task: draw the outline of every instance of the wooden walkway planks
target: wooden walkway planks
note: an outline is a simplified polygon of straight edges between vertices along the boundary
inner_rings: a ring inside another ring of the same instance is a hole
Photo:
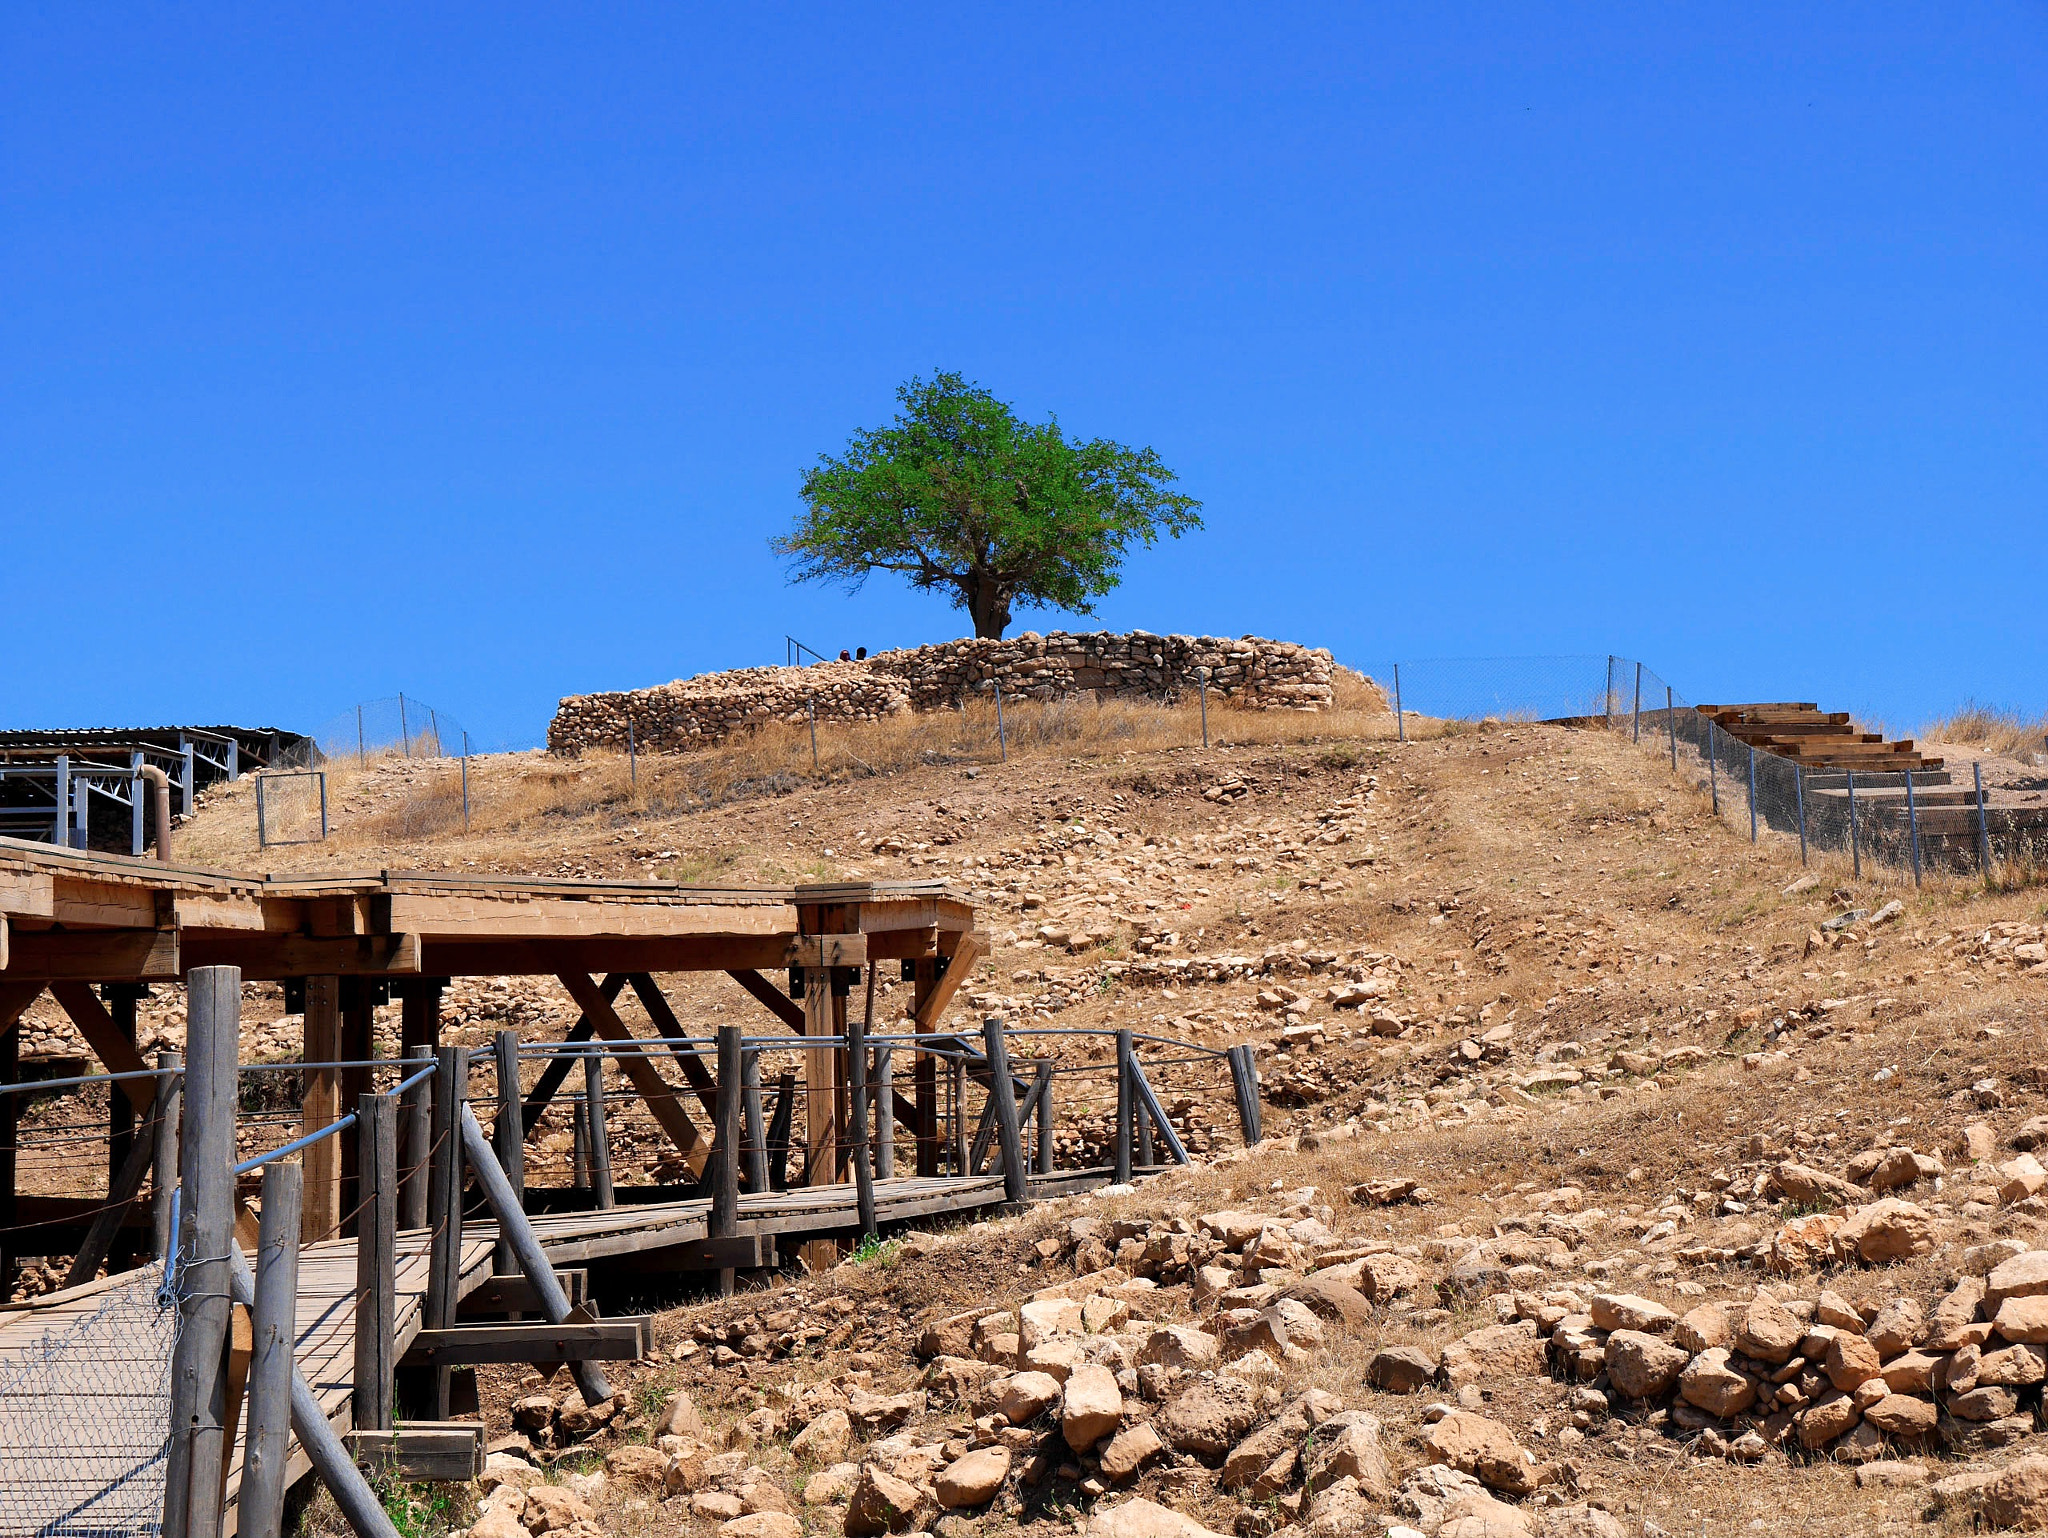
[[[337,1429],[348,1430],[353,1387],[355,1243],[333,1239],[301,1250],[296,1357],[300,1368]],[[107,1409],[94,1363],[77,1362],[68,1380],[61,1352],[50,1363],[34,1366],[33,1383],[14,1396],[0,1395],[0,1413],[63,1417],[98,1441],[77,1451],[79,1477],[109,1480],[151,1461],[166,1430],[147,1414],[125,1419]],[[531,1218],[544,1251],[558,1264],[653,1252],[705,1238],[710,1202],[697,1199]],[[49,1304],[0,1311],[0,1384],[13,1369],[37,1363],[45,1336],[56,1336],[92,1317],[110,1298],[143,1285],[148,1276],[135,1272],[136,1282],[113,1278],[72,1290]],[[854,1186],[841,1183],[741,1196],[737,1224],[741,1235],[845,1232],[857,1223]],[[885,1223],[950,1211],[974,1211],[1003,1201],[1003,1179],[992,1177],[908,1177],[875,1181],[877,1219]],[[431,1236],[424,1229],[398,1235],[395,1295],[398,1350],[403,1351],[421,1328]],[[494,1222],[465,1223],[462,1246],[464,1295],[489,1278],[497,1234]],[[234,1533],[242,1460],[239,1437],[229,1474],[227,1533]],[[136,1354],[170,1349],[168,1331],[159,1337],[137,1326]],[[309,1466],[295,1444],[289,1478],[297,1479]],[[9,1471],[0,1470],[0,1498],[7,1494]]]

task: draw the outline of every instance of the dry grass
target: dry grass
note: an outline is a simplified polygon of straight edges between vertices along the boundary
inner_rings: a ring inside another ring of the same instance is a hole
[[[1978,746],[1989,752],[2025,760],[2042,750],[2048,739],[2048,716],[2027,717],[2019,712],[1970,701],[1954,713],[1927,723],[1920,731],[1921,738],[1940,742]]]

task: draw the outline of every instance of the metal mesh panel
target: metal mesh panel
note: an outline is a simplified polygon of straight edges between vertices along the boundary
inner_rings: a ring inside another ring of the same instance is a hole
[[[259,846],[319,842],[327,836],[326,775],[321,771],[264,773],[256,777]]]
[[[171,1368],[180,1320],[176,1302],[160,1297],[161,1267],[133,1271],[105,1292],[55,1310],[39,1333],[23,1326],[17,1315],[0,1337],[0,1538],[123,1538],[160,1533],[169,1435]]]

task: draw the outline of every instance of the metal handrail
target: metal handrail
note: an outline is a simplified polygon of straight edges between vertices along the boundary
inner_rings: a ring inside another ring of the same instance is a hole
[[[332,1123],[287,1144],[232,1166],[232,1173],[238,1177],[266,1164],[290,1155],[356,1124],[359,1116],[352,1112]]]
[[[0,1094],[35,1092],[51,1089],[83,1086],[96,1083],[181,1075],[182,1069],[155,1068],[104,1074],[5,1084],[0,1084]]]

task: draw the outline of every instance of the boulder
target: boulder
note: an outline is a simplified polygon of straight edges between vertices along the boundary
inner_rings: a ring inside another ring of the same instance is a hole
[[[1999,1307],[1993,1321],[1994,1331],[2006,1341],[2014,1343],[2048,1343],[2048,1294],[2007,1298]]]
[[[1324,1322],[1353,1330],[1370,1322],[1373,1310],[1358,1288],[1332,1280],[1311,1276],[1284,1288],[1282,1299],[1302,1305]]]
[[[1020,1348],[1027,1352],[1045,1341],[1061,1335],[1079,1335],[1084,1333],[1082,1304],[1068,1298],[1047,1298],[1026,1303],[1018,1309]]]
[[[1530,1494],[1542,1483],[1541,1472],[1505,1426],[1486,1417],[1464,1411],[1453,1411],[1425,1432],[1422,1445],[1432,1459],[1473,1476],[1492,1488],[1517,1496]]]
[[[1712,1347],[1693,1358],[1678,1377],[1678,1393],[1684,1402],[1721,1419],[1729,1419],[1743,1412],[1756,1402],[1758,1389],[1755,1381],[1731,1365],[1731,1354],[1727,1347]]]
[[[1391,1494],[1392,1480],[1384,1449],[1382,1426],[1376,1418],[1362,1412],[1349,1412],[1320,1433],[1307,1467],[1307,1487],[1312,1491],[1321,1491],[1344,1479],[1354,1481],[1360,1490],[1376,1502],[1384,1502]]]
[[[1534,1321],[1524,1321],[1485,1327],[1450,1342],[1443,1352],[1444,1374],[1453,1385],[1490,1381],[1505,1377],[1542,1375],[1548,1364],[1548,1346]]]
[[[1886,1198],[1853,1211],[1836,1236],[1836,1244],[1844,1254],[1852,1254],[1870,1265],[1910,1259],[1933,1251],[1935,1240],[1933,1217],[1924,1208],[1897,1198]]]
[[[872,1463],[863,1466],[849,1498],[843,1529],[849,1538],[874,1538],[883,1533],[907,1531],[911,1528],[920,1497],[917,1487]]]
[[[1000,1490],[1011,1469],[1012,1453],[1006,1446],[996,1445],[970,1451],[943,1469],[934,1485],[934,1492],[940,1505],[952,1509],[975,1507],[988,1504]]]
[[[1087,1538],[1224,1538],[1218,1534],[1176,1511],[1141,1498],[1135,1498],[1112,1507],[1100,1507],[1090,1516],[1085,1532]]]
[[[529,1532],[537,1535],[566,1530],[579,1522],[595,1522],[595,1511],[587,1501],[563,1486],[537,1485],[527,1491],[522,1519]]]
[[[1431,1353],[1416,1346],[1390,1346],[1377,1351],[1367,1367],[1367,1379],[1372,1386],[1386,1392],[1404,1394],[1416,1393],[1435,1380],[1439,1365]]]
[[[1798,1417],[1800,1444],[1809,1450],[1817,1450],[1853,1429],[1860,1423],[1861,1416],[1852,1399],[1838,1391],[1829,1391],[1819,1398]]]
[[[1780,1194],[1790,1201],[1801,1205],[1849,1205],[1862,1201],[1864,1192],[1850,1181],[1795,1162],[1781,1163],[1773,1175],[1772,1183]]]
[[[1862,1411],[1865,1423],[1888,1436],[1911,1439],[1932,1434],[1938,1423],[1937,1407],[1930,1401],[1914,1395],[1888,1394]]]
[[[779,1511],[763,1510],[756,1512],[748,1513],[721,1524],[719,1531],[721,1538],[803,1538],[803,1525],[795,1515]]]
[[[1957,1419],[1976,1422],[1992,1422],[2012,1416],[2017,1408],[2017,1394],[2008,1387],[1987,1385],[1973,1388],[1966,1392],[1951,1394],[1946,1401],[1947,1408]]]
[[[1535,1538],[1536,1530],[1531,1517],[1517,1508],[1482,1492],[1456,1497],[1449,1503],[1443,1523],[1437,1530],[1437,1538]]]
[[[1600,1294],[1592,1298],[1590,1311],[1594,1328],[1606,1331],[1627,1331],[1658,1335],[1671,1335],[1677,1323],[1677,1316],[1667,1307],[1650,1299],[1628,1294]]]
[[[1121,1423],[1123,1408],[1122,1396],[1114,1372],[1106,1366],[1090,1364],[1076,1368],[1066,1380],[1061,1412],[1061,1433],[1068,1446],[1077,1453],[1086,1452],[1104,1438],[1115,1433]]]
[[[803,1503],[808,1506],[816,1506],[841,1503],[847,1501],[859,1479],[859,1465],[849,1462],[836,1464],[813,1475],[805,1482],[802,1492]]]
[[[1727,1309],[1720,1304],[1697,1305],[1679,1319],[1673,1331],[1673,1338],[1676,1344],[1694,1354],[1713,1348],[1729,1346],[1733,1333]]]
[[[1553,1507],[1538,1515],[1538,1538],[1636,1538],[1636,1534],[1608,1512],[1589,1505]]]
[[[1662,1396],[1677,1380],[1690,1361],[1690,1356],[1684,1349],[1661,1337],[1632,1330],[1616,1330],[1606,1343],[1606,1367],[1610,1381],[1625,1399],[1639,1400]]]
[[[1016,1374],[994,1385],[995,1409],[1006,1417],[1012,1425],[1025,1426],[1035,1421],[1061,1399],[1061,1385],[1047,1373],[1033,1371]]]
[[[1980,1496],[1980,1509],[1988,1522],[1996,1527],[2033,1531],[2048,1530],[2048,1456],[2034,1454],[2019,1459],[1983,1487]]]
[[[1360,1290],[1368,1300],[1376,1304],[1383,1304],[1402,1294],[1420,1290],[1426,1286],[1426,1278],[1414,1261],[1396,1254],[1382,1254],[1364,1258],[1361,1268]]]
[[[1790,1360],[1807,1333],[1800,1320],[1767,1294],[1759,1291],[1745,1311],[1741,1325],[1736,1332],[1734,1345],[1744,1354],[1766,1362],[1782,1364]]]
[[[1863,1336],[1842,1332],[1836,1334],[1828,1346],[1822,1363],[1824,1371],[1833,1385],[1844,1392],[1852,1391],[1865,1382],[1882,1376],[1882,1363],[1877,1349]]]
[[[1148,1335],[1139,1351],[1138,1360],[1141,1365],[1151,1364],[1184,1371],[1197,1371],[1215,1366],[1220,1358],[1221,1348],[1215,1336],[1188,1326],[1169,1325],[1155,1329]]]
[[[615,1448],[605,1458],[604,1467],[608,1477],[622,1484],[661,1488],[670,1458],[655,1447],[640,1445]]]
[[[652,1432],[656,1439],[664,1435],[678,1435],[700,1442],[709,1440],[702,1418],[688,1391],[679,1390],[670,1398]]]
[[[852,1425],[846,1410],[834,1408],[814,1417],[791,1441],[790,1450],[793,1455],[826,1465],[835,1464],[844,1459],[851,1445]]]
[[[1995,1314],[2009,1298],[2048,1295],[2048,1250],[2036,1249],[2006,1260],[1993,1269],[1985,1279],[1983,1301],[1988,1311]]]
[[[1163,1451],[1163,1444],[1157,1432],[1149,1422],[1143,1422],[1118,1432],[1099,1453],[1099,1465],[1104,1475],[1114,1481],[1120,1482],[1134,1476],[1143,1464]]]
[[[1904,1352],[1885,1363],[1882,1378],[1892,1393],[1932,1393],[1935,1371],[1945,1363],[1946,1357],[1917,1349]]]
[[[1223,1456],[1243,1437],[1259,1416],[1256,1392],[1238,1379],[1219,1377],[1211,1379],[1198,1379],[1186,1386],[1166,1404],[1154,1421],[1161,1438],[1173,1449],[1209,1459]]]

